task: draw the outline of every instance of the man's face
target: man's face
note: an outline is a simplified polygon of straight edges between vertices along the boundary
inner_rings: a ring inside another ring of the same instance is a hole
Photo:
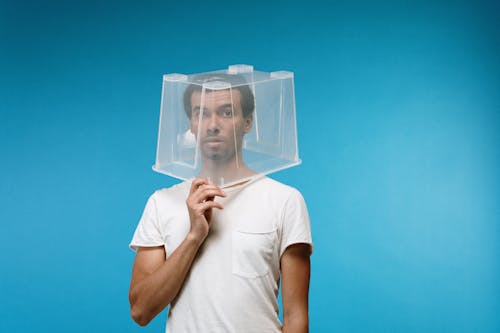
[[[243,135],[251,129],[252,125],[252,116],[243,117],[241,105],[241,93],[236,89],[228,90],[206,91],[204,95],[205,99],[203,109],[201,103],[202,92],[195,91],[191,97],[191,117],[190,122],[191,132],[199,139],[201,152],[204,157],[212,160],[227,161],[231,161],[236,155],[236,151],[241,152]]]

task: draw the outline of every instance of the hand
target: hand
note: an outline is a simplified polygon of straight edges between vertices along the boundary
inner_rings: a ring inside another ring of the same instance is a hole
[[[214,200],[216,196],[225,197],[226,195],[220,188],[212,184],[207,179],[195,179],[192,183],[189,195],[186,202],[190,219],[191,227],[189,234],[197,240],[201,242],[207,237],[211,220],[213,208],[223,209],[222,205]]]

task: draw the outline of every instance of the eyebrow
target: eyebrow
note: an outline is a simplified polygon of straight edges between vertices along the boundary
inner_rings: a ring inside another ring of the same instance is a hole
[[[233,105],[231,103],[227,103],[222,105],[217,109],[232,108],[233,108]]]
[[[222,105],[217,109],[228,108],[233,108],[233,105],[231,103],[227,103]],[[201,106],[197,105],[198,106],[193,107],[193,110],[197,110],[201,109]],[[204,109],[207,109],[206,105],[205,107],[204,105]]]
[[[229,103],[227,103],[222,105],[216,110],[222,110],[228,108],[232,108],[230,109],[234,112],[238,112],[237,111],[233,106],[233,104]],[[201,106],[197,105],[198,106],[193,107],[192,112],[195,111],[199,111],[201,110]],[[204,110],[208,109],[206,108],[208,107],[204,106]]]

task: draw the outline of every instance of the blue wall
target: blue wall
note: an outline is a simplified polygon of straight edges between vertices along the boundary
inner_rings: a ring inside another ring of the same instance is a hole
[[[500,332],[500,208],[500,114],[500,10],[493,2],[396,1],[380,3],[352,1],[292,3],[288,1],[213,2],[126,2],[0,1],[0,332],[162,332],[166,315],[162,314],[147,329],[139,329],[129,317],[127,294],[133,255],[127,246],[148,196],[157,188],[171,185],[178,181],[153,172],[162,74],[171,72],[192,73],[220,69],[234,63],[248,63],[263,71],[290,70],[295,72],[300,152],[304,164],[272,176],[301,189],[309,206],[315,243],[310,298],[311,332]]]

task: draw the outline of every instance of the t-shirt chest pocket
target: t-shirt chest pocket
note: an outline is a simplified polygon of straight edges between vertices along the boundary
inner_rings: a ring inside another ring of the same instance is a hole
[[[270,224],[250,222],[248,223],[239,223],[237,227],[233,230],[232,239],[232,273],[245,278],[256,278],[267,275],[269,273],[275,259],[275,254],[277,247],[277,229]]]

